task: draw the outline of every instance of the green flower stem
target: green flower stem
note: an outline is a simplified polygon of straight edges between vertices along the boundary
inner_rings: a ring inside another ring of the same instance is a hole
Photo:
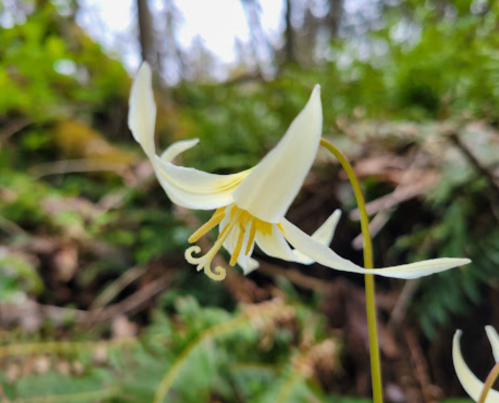
[[[499,361],[493,368],[489,374],[485,382],[484,387],[480,396],[478,403],[485,403],[489,392],[499,375]]]
[[[379,348],[377,328],[374,276],[371,274],[365,274],[365,283],[366,305],[369,336],[373,396],[374,403],[383,403]],[[360,218],[363,240],[364,267],[367,269],[373,268],[373,258],[371,237],[369,231],[369,219],[366,210],[364,197],[358,180],[351,165],[339,150],[331,143],[325,139],[321,139],[321,145],[330,151],[339,161],[346,173],[352,186],[360,214]]]

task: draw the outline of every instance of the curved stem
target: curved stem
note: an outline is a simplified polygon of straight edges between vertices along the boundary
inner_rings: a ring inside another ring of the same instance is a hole
[[[489,374],[485,382],[484,387],[481,393],[478,403],[485,403],[486,401],[487,396],[494,383],[498,377],[499,375],[499,361],[493,368]]]
[[[153,403],[163,403],[171,387],[181,371],[183,365],[192,351],[204,341],[208,339],[213,339],[224,334],[229,333],[248,323],[248,316],[243,315],[222,323],[221,323],[205,330],[198,335],[182,352],[173,363],[161,381],[156,391]]]
[[[369,335],[370,354],[373,396],[374,403],[383,403],[380,360],[376,313],[374,276],[371,274],[365,274],[365,284],[366,306]],[[321,139],[321,145],[330,151],[339,161],[346,173],[352,186],[360,214],[360,219],[364,246],[363,244],[364,267],[369,269],[373,268],[373,257],[371,237],[369,231],[369,219],[366,210],[364,197],[358,180],[352,167],[348,161],[338,149],[331,143],[325,139]]]

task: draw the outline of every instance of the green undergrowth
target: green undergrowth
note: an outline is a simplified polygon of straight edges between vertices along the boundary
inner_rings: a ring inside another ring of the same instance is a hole
[[[100,401],[105,402],[207,402],[216,397],[228,402],[301,402],[310,400],[320,402],[360,402],[365,400],[328,397],[317,382],[315,372],[321,359],[329,363],[329,367],[320,371],[337,371],[338,359],[341,349],[338,340],[327,332],[323,319],[312,310],[302,305],[290,304],[277,300],[237,309],[233,314],[218,308],[201,307],[192,297],[177,298],[174,305],[175,315],[169,317],[157,310],[152,324],[137,338],[115,339],[97,342],[86,340],[83,335],[79,340],[55,343],[43,342],[3,343],[0,353],[3,368],[2,385],[7,396],[17,402],[59,401],[72,402]]]

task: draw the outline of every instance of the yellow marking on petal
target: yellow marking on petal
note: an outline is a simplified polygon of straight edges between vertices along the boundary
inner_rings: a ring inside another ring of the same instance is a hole
[[[261,220],[256,218],[255,219],[255,225],[257,230],[261,232],[264,236],[272,234],[272,224]]]
[[[281,223],[278,223],[277,226],[278,227],[280,231],[284,233],[285,232],[283,228]]]
[[[195,242],[211,230],[222,221],[225,216],[225,206],[217,209],[209,221],[204,224],[189,237],[188,242],[191,243]]]
[[[245,224],[247,219],[249,215],[249,213],[245,210],[241,210],[241,214],[239,220],[240,224],[243,228],[244,230],[244,224]]]
[[[254,241],[256,233],[256,230],[255,219],[252,219],[250,223],[250,232],[248,241],[246,246],[245,255],[248,255],[250,251]]]

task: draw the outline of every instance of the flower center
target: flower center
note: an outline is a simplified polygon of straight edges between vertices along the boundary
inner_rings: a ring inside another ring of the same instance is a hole
[[[261,220],[253,216],[245,210],[239,209],[234,203],[233,205],[217,209],[209,221],[202,226],[195,232],[191,236],[188,240],[191,243],[195,242],[210,231],[217,225],[222,223],[218,237],[214,245],[205,255],[198,257],[192,257],[193,253],[197,254],[201,251],[200,247],[196,245],[189,248],[185,251],[185,257],[188,262],[197,266],[198,271],[204,270],[207,275],[214,280],[223,280],[226,276],[226,269],[218,265],[213,271],[211,268],[211,262],[229,236],[234,237],[235,244],[227,248],[232,250],[229,265],[234,266],[243,251],[243,256],[247,256],[250,252],[255,240],[256,232],[259,231],[265,235],[272,233],[272,224]]]

